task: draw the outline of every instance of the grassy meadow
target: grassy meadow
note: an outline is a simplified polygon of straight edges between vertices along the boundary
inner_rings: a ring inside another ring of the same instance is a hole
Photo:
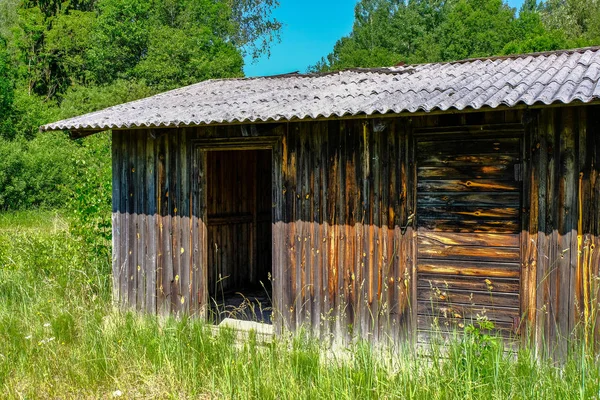
[[[407,349],[373,350],[368,343],[360,342],[335,352],[329,351],[319,342],[298,336],[265,343],[253,335],[239,342],[232,331],[222,330],[216,334],[206,325],[190,319],[165,319],[120,312],[111,305],[109,261],[90,254],[83,242],[72,234],[65,219],[55,212],[0,213],[0,397],[20,399],[68,398],[129,398],[334,399],[404,398],[409,399],[591,399],[600,397],[600,361],[577,350],[566,363],[558,365],[548,361],[536,361],[526,349],[515,355],[505,353],[495,339],[475,333],[453,343],[444,351],[433,346],[430,357],[417,356]]]

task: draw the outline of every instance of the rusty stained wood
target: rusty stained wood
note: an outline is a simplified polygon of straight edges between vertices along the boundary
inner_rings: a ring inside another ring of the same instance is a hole
[[[285,136],[282,156],[284,197],[286,215],[285,232],[287,248],[284,262],[288,286],[283,287],[283,314],[285,325],[294,329],[304,326],[324,338],[332,335],[348,339],[353,336],[380,338],[392,331],[391,322],[396,316],[410,313],[407,309],[399,309],[398,304],[392,302],[407,294],[403,286],[404,276],[393,276],[406,268],[396,266],[399,261],[400,234],[395,235],[400,207],[405,204],[395,196],[401,174],[397,169],[381,165],[380,158],[388,159],[390,164],[398,165],[403,146],[388,147],[385,143],[397,141],[390,126],[376,132],[372,125],[365,126],[361,122],[335,121],[324,124],[296,124]],[[400,304],[409,305],[409,301],[402,299]]]
[[[205,314],[207,302],[208,233],[207,229],[206,162],[193,143],[202,142],[239,150],[241,138],[273,149],[271,208],[263,215],[249,215],[256,225],[272,214],[272,225],[255,230],[273,231],[271,250],[277,332],[307,326],[323,338],[358,335],[375,338],[406,336],[426,305],[413,300],[432,282],[454,290],[485,292],[489,278],[495,291],[512,294],[519,285],[519,316],[525,320],[540,351],[568,351],[563,340],[597,304],[598,295],[600,208],[598,117],[599,107],[555,108],[544,109],[378,119],[340,120],[278,124],[259,130],[240,126],[164,129],[119,131],[113,132],[113,296],[122,306],[151,312]],[[512,317],[501,321],[502,307],[487,310],[500,322],[512,324]],[[281,141],[276,151],[270,140],[275,136]],[[422,142],[424,151],[415,151],[414,141]],[[513,165],[523,163],[522,169],[516,172]],[[257,256],[269,250],[255,248]]]
[[[494,285],[496,280],[520,281],[521,251],[520,245],[522,180],[520,174],[522,170],[521,149],[524,132],[514,132],[512,137],[466,137],[458,132],[450,139],[446,136],[439,135],[435,141],[421,135],[416,143],[417,155],[417,186],[418,256],[417,302],[421,304],[429,302],[432,308],[458,304],[463,308],[482,308],[500,307],[509,319],[517,320],[520,314],[520,288],[508,285]],[[432,319],[422,309],[417,322],[419,332],[440,327],[427,325]],[[447,277],[453,281],[453,285],[434,285],[431,276],[438,278],[436,282]],[[485,285],[485,289],[471,287],[475,279]],[[419,164],[420,158],[427,161],[426,168]],[[464,288],[459,287],[461,279],[465,279]],[[454,157],[460,157],[460,162],[452,161]],[[454,163],[452,167],[445,166],[450,162]]]

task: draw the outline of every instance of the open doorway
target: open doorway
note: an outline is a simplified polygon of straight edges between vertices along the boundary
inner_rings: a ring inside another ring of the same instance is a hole
[[[271,287],[272,257],[271,239],[272,205],[272,150],[227,150],[207,152],[207,206],[208,262],[207,281],[211,315],[217,324],[226,318],[241,320],[271,323],[272,306]]]

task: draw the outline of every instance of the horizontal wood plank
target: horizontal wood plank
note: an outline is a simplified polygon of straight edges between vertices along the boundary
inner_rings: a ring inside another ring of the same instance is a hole
[[[419,207],[426,207],[450,205],[455,206],[470,206],[474,204],[481,206],[502,207],[520,207],[520,194],[517,192],[475,192],[471,193],[467,192],[420,192],[417,197],[417,203]]]
[[[511,219],[516,221],[520,215],[520,211],[518,208],[506,207],[484,207],[474,204],[470,206],[453,206],[417,207],[418,214],[421,218],[452,219],[460,220],[472,218],[485,219]]]
[[[418,249],[418,257],[421,259],[436,259],[459,260],[469,260],[474,258],[481,262],[492,262],[496,261],[505,262],[520,262],[520,248],[498,247],[472,246],[440,245],[424,244],[420,241]]]
[[[518,310],[519,306],[519,298],[518,293],[507,293],[490,291],[486,292],[476,291],[466,291],[434,288],[432,289],[423,289],[418,291],[417,300],[420,301],[431,302],[435,305],[454,304],[459,304],[485,307],[490,306],[514,308]]]
[[[470,137],[478,138],[487,137],[491,138],[506,137],[514,137],[523,133],[523,124],[511,122],[507,123],[496,119],[494,123],[478,124],[454,124],[446,126],[440,126],[438,120],[431,120],[436,121],[433,125],[425,127],[419,127],[414,130],[415,135],[420,136],[425,136],[429,139],[434,138],[438,135],[443,139],[448,137],[448,135],[459,136],[463,138]],[[499,114],[489,114],[489,116],[505,116],[498,113]]]
[[[442,275],[471,276],[482,277],[505,278],[518,278],[520,275],[520,263],[484,263],[476,261],[469,261],[435,260],[425,260],[419,259],[417,264],[417,269],[419,273]]]
[[[520,158],[518,154],[480,154],[476,155],[470,154],[463,154],[459,155],[455,154],[422,154],[419,163],[419,167],[429,167],[433,166],[442,167],[457,167],[470,166],[493,165],[513,165],[520,162]]]
[[[457,166],[447,167],[449,166],[420,166],[417,171],[417,175],[419,179],[433,180],[438,179],[444,180],[451,179],[491,179],[507,181],[515,179],[515,165],[497,165],[483,164],[481,165]]]
[[[497,322],[514,323],[520,316],[518,309],[512,308],[506,308],[495,306],[484,306],[478,305],[474,306],[450,303],[442,304],[434,304],[429,301],[419,301],[417,304],[417,314],[421,316],[451,317],[470,320],[473,319],[475,320],[479,317],[485,317],[492,321]]]
[[[466,233],[440,232],[428,231],[424,229],[420,229],[418,235],[418,243],[420,246],[443,245],[449,246],[453,245],[460,246],[479,246],[502,247],[520,247],[520,234],[506,234],[478,233],[470,232]]]
[[[491,192],[518,192],[521,186],[521,182],[511,181],[503,181],[483,179],[450,179],[446,180],[418,180],[418,192],[446,192],[450,191],[463,192],[478,192],[482,191]]]
[[[436,232],[483,233],[485,232],[498,234],[503,233],[511,233],[515,234],[519,232],[521,228],[519,223],[514,220],[510,220],[472,219],[465,219],[458,221],[455,219],[439,219],[427,217],[420,217],[418,220],[419,229],[423,228],[427,230]]]
[[[417,161],[421,161],[425,157],[432,154],[441,155],[477,155],[494,153],[499,154],[518,154],[520,150],[520,139],[515,137],[509,137],[505,138],[471,138],[467,140],[441,140],[419,141],[417,145]]]
[[[454,276],[435,275],[419,274],[417,284],[417,288],[422,289],[435,288],[442,289],[472,291],[481,291],[506,292],[519,293],[520,283],[518,279],[512,279],[489,277],[468,277],[464,276],[460,277]]]

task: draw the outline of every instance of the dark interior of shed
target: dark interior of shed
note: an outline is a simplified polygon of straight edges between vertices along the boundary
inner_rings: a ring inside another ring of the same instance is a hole
[[[207,152],[207,194],[208,262],[208,290],[212,314],[215,323],[220,323],[223,319],[228,318],[270,323],[272,307],[271,300],[271,257],[272,181],[272,155],[270,150],[228,150]]]

